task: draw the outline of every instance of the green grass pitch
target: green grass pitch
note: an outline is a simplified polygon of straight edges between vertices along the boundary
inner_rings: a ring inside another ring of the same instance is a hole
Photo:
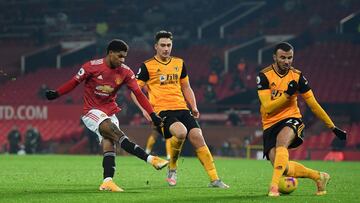
[[[161,202],[209,202],[303,202],[359,202],[360,186],[360,162],[341,162],[337,163],[331,162],[300,161],[309,167],[326,171],[332,176],[328,189],[328,195],[318,197],[314,195],[315,185],[311,180],[299,179],[299,188],[291,194],[277,198],[271,198],[266,195],[272,172],[270,164],[266,161],[220,158],[215,158],[218,172],[221,177],[231,188],[227,190],[212,188],[207,188],[209,181],[207,176],[199,161],[195,158],[184,157],[179,160],[178,183],[177,187],[169,187],[165,181],[166,169],[157,171],[151,166],[132,156],[120,157],[116,159],[117,168],[114,180],[126,192],[116,193],[97,191],[102,179],[102,156],[43,155],[29,156],[20,156],[0,155],[0,202],[47,202],[57,202],[61,203],[78,202]]]

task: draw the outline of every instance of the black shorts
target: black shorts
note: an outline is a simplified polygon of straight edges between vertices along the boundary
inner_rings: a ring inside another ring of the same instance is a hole
[[[168,110],[166,111],[161,111],[159,114],[160,117],[164,119],[164,128],[163,128],[161,133],[164,135],[165,139],[171,138],[172,134],[170,133],[169,128],[172,124],[176,122],[181,122],[186,128],[189,133],[191,129],[196,128],[200,128],[200,126],[193,116],[189,110]]]
[[[290,144],[289,148],[295,148],[301,145],[303,142],[304,133],[303,130],[305,126],[300,118],[287,118],[285,119],[280,121],[275,124],[269,128],[265,129],[263,133],[263,153],[265,158],[265,155],[268,160],[269,160],[269,156],[268,154],[273,147],[276,147],[276,144],[277,136],[282,129],[286,126],[292,128],[295,134],[295,138],[291,144]]]

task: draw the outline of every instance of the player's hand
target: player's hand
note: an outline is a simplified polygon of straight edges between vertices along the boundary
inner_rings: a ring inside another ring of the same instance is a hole
[[[46,90],[45,95],[48,100],[53,100],[59,97],[60,96],[58,92],[55,90]]]
[[[143,110],[142,112],[144,117],[148,120],[147,121],[151,122],[152,120],[150,116],[146,111],[147,110]]]
[[[150,114],[151,119],[154,125],[154,126],[158,127],[162,127],[163,126],[163,122],[162,118],[158,116],[155,112],[154,112]]]
[[[297,91],[298,87],[298,85],[296,81],[294,80],[292,80],[288,85],[288,89],[284,92],[290,96],[292,96]]]
[[[200,114],[198,109],[197,108],[193,108],[192,110],[192,114],[194,118],[199,118]]]
[[[333,131],[334,134],[341,140],[346,140],[347,134],[347,132],[343,130],[342,130],[339,128],[335,126],[332,131]]]

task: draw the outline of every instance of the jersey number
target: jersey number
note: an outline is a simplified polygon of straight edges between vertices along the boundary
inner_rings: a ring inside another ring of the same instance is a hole
[[[299,125],[301,123],[297,120],[293,119],[289,119],[286,123],[289,123],[294,125],[295,126]]]

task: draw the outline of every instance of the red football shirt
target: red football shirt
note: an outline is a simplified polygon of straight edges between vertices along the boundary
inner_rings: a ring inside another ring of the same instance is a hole
[[[115,100],[117,91],[122,85],[126,84],[129,89],[133,91],[139,88],[134,75],[133,71],[127,66],[123,64],[119,67],[112,69],[106,65],[105,58],[101,58],[103,59],[92,60],[82,65],[82,67],[74,77],[74,79],[80,83],[85,80],[84,87],[84,113],[86,113],[92,109],[98,109],[110,116],[120,111],[120,109],[117,104]]]

